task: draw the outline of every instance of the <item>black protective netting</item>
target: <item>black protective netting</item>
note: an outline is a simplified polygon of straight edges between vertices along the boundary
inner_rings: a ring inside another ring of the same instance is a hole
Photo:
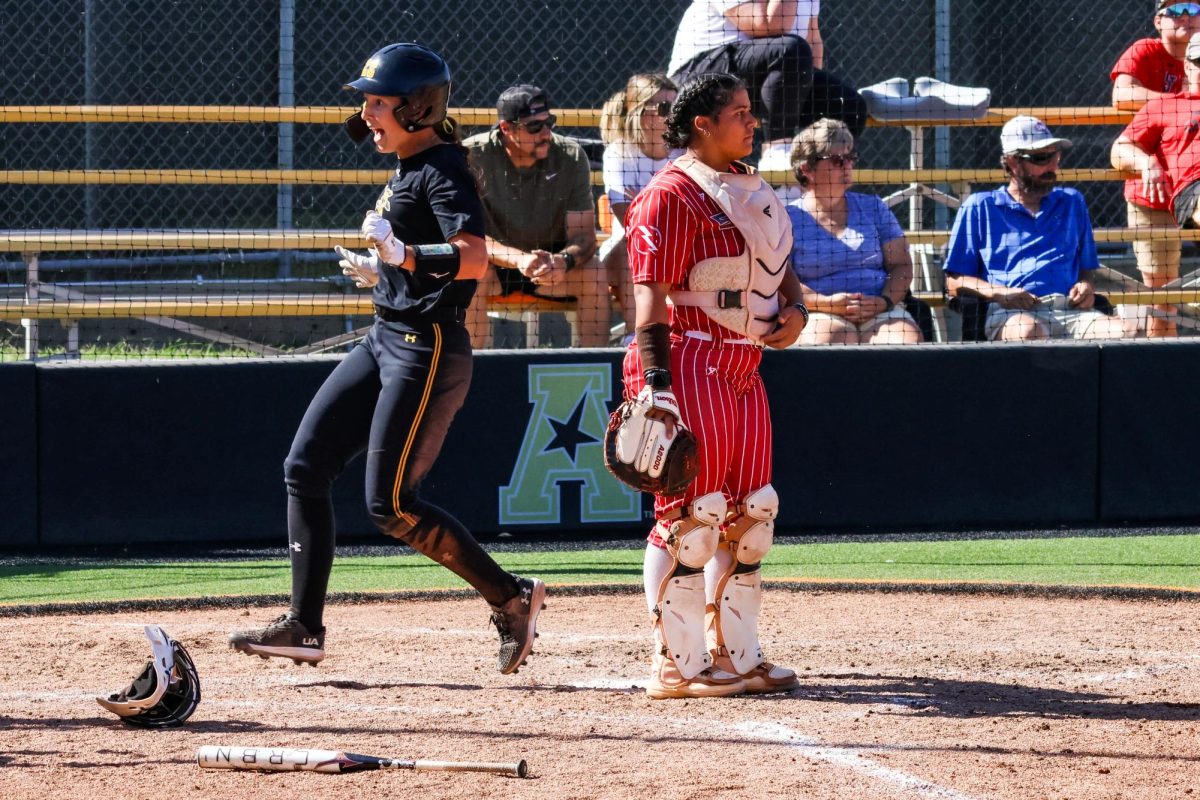
[[[393,4],[340,0],[271,1],[1,0],[0,105],[13,106],[340,106],[349,110],[355,97],[340,88],[376,48],[390,41],[416,40],[446,54],[454,72],[453,107],[489,108],[504,87],[527,81],[547,88],[557,108],[597,109],[633,73],[665,69],[687,0],[407,0]],[[990,89],[992,108],[1107,106],[1110,96],[1109,68],[1134,40],[1154,34],[1149,0],[1003,3],[959,0],[826,0],[819,15],[827,70],[862,88],[891,78],[932,77],[955,84]],[[386,159],[347,140],[339,125],[306,123],[20,122],[0,120],[0,171],[125,170],[387,170]],[[95,185],[16,182],[9,176],[0,190],[0,225],[6,232],[47,229],[101,230],[354,229],[378,192],[378,184],[216,185]],[[83,247],[75,251],[42,251],[37,261],[38,301],[133,297],[245,297],[258,293],[352,294],[329,252],[225,248],[144,250]],[[163,313],[181,324],[135,318],[40,320],[37,345],[40,356],[82,350],[102,356],[128,353],[287,353],[369,325],[368,315],[187,318]],[[999,127],[925,128],[924,166],[995,170]],[[858,142],[859,170],[909,167],[913,138],[905,127],[869,128]],[[1105,167],[1119,124],[1056,127],[1076,143],[1066,167]],[[1079,182],[1097,228],[1126,225],[1119,181]],[[28,259],[18,247],[0,254],[0,295],[12,306],[27,293]],[[0,319],[0,359],[22,358],[29,329],[13,318]],[[1135,277],[1128,243],[1102,244],[1104,262]],[[921,226],[948,229],[954,213],[926,199]],[[907,202],[894,206],[901,225],[912,226]],[[860,187],[883,196],[904,187],[895,184]],[[563,132],[596,140],[597,129],[574,127]],[[936,245],[923,255],[938,269]],[[940,289],[928,281],[917,290]]]

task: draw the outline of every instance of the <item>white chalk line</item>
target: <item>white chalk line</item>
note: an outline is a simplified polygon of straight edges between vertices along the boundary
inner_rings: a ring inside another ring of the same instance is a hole
[[[372,632],[395,635],[398,642],[403,642],[404,637],[433,637],[476,640],[483,636],[494,636],[494,630],[485,618],[477,628],[442,628],[407,626],[372,626]],[[591,642],[607,643],[616,642],[635,644],[648,639],[649,634],[631,633],[595,634],[564,633],[544,629],[539,625],[539,643],[558,642],[569,644],[581,644]],[[130,639],[137,643],[145,623],[139,622],[116,622],[72,620],[70,624],[80,627],[99,630],[128,629],[138,634]],[[182,640],[186,637],[179,633],[192,631],[212,635],[212,626],[208,623],[194,623],[169,627],[168,632],[173,637]],[[23,624],[19,622],[0,620],[0,630]],[[234,622],[230,626],[230,630],[254,625]],[[331,635],[336,637],[336,629],[331,629]]]
[[[846,768],[892,786],[896,789],[924,798],[939,798],[945,800],[975,800],[972,796],[939,785],[894,768],[883,766],[865,757],[862,750],[851,748],[829,747],[788,727],[776,723],[746,722],[735,725],[734,730],[753,739],[770,743],[786,745],[808,758],[821,761]]]

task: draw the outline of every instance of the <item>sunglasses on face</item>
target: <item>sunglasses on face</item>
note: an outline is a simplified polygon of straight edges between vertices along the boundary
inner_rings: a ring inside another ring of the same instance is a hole
[[[1043,166],[1048,165],[1060,157],[1061,153],[1058,151],[1049,151],[1051,152],[1031,153],[1022,153],[1017,156],[1022,160],[1037,166]]]
[[[556,115],[550,114],[545,120],[535,120],[524,122],[515,122],[511,124],[523,129],[530,134],[536,135],[544,129],[553,129],[556,123]]]
[[[835,168],[841,168],[847,165],[853,166],[859,160],[859,156],[855,151],[844,155],[830,155],[820,156],[815,160],[822,161],[829,161]]]
[[[672,101],[664,101],[653,104],[648,104],[644,109],[660,117],[665,118],[670,115],[673,105]]]
[[[1172,18],[1176,18],[1189,16],[1194,17],[1200,16],[1200,3],[1178,3],[1162,9],[1159,14]]]

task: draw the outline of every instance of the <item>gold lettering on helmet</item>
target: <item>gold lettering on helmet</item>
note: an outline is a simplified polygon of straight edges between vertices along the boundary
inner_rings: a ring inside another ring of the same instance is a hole
[[[373,57],[367,61],[362,70],[361,76],[367,78],[374,78],[380,62],[379,57]]]

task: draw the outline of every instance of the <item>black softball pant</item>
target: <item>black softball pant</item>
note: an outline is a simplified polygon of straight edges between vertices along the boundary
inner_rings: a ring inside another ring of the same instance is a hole
[[[762,121],[764,136],[768,140],[790,138],[799,130],[824,117],[844,121],[857,140],[866,126],[868,114],[866,104],[854,87],[828,72],[813,68],[811,48],[803,38],[792,35],[779,35],[730,44],[705,52],[683,66],[673,77],[679,83],[689,76],[707,72],[722,72],[736,75],[748,84],[753,113]]]
[[[371,518],[381,530],[452,570],[478,590],[491,605],[501,605],[520,591],[515,578],[498,566],[454,516],[419,497],[419,486],[437,458],[453,418],[463,404],[471,380],[472,356],[468,332],[457,323],[406,324],[377,320],[369,334],[339,364],[314,396],[301,422],[285,464],[290,555],[292,562],[292,611],[310,628],[319,629],[336,540],[331,493],[332,485],[352,458],[366,451],[366,503]]]

